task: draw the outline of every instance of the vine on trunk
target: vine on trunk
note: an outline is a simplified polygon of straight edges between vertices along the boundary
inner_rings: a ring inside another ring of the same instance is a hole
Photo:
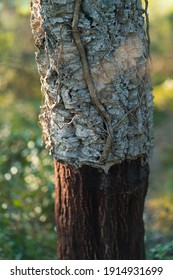
[[[105,124],[108,135],[104,149],[101,157],[100,162],[103,163],[107,160],[110,149],[113,147],[113,129],[111,123],[111,118],[103,106],[102,106],[97,97],[95,88],[92,79],[86,53],[85,49],[81,41],[80,34],[78,28],[79,14],[82,1],[83,0],[76,0],[75,2],[73,18],[72,23],[72,31],[73,37],[79,52],[82,64],[83,69],[84,79],[88,88],[90,98],[92,103],[96,109],[102,117]]]
[[[145,10],[144,14],[145,12],[146,24],[146,32],[148,44],[148,56],[150,56],[150,42],[149,27],[149,23],[148,8],[148,0],[145,0],[145,8],[144,12]]]

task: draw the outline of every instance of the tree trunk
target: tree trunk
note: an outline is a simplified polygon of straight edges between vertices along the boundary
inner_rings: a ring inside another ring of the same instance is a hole
[[[143,215],[144,201],[147,190],[148,180],[148,164],[143,165],[142,158],[139,158],[133,161],[125,161],[119,164],[112,166],[107,174],[89,166],[84,166],[77,170],[72,166],[62,164],[55,161],[56,183],[56,194],[55,209],[57,226],[58,248],[58,254],[60,259],[81,259],[86,260],[97,259],[101,260],[126,259],[130,260],[137,259],[145,259],[144,244],[144,234]]]
[[[56,198],[55,202],[59,252],[59,259],[144,259],[144,228],[142,219],[145,195],[146,195],[149,169],[148,165],[152,144],[152,119],[153,107],[149,66],[149,32],[147,8],[149,2],[146,0],[144,9],[140,0],[132,0],[126,1],[112,0],[31,0],[31,25],[37,49],[36,58],[41,81],[42,91],[44,95],[44,103],[41,107],[40,121],[43,129],[43,139],[47,148],[55,159],[56,185]]]

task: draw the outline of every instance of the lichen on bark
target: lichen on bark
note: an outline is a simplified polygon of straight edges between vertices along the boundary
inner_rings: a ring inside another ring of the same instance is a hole
[[[134,159],[142,154],[148,161],[152,144],[152,119],[153,107],[148,56],[148,38],[144,28],[145,14],[141,1],[131,0],[127,1],[113,0],[83,0],[79,11],[78,28],[80,35],[80,39],[84,47],[95,92],[98,101],[110,117],[110,125],[113,129],[112,142],[105,161],[101,160],[109,134],[108,128],[104,119],[92,100],[85,80],[80,53],[73,36],[72,28],[75,0],[31,0],[31,24],[37,49],[36,58],[45,100],[40,116],[46,148],[50,150],[55,159],[78,167],[85,165],[104,169],[106,173],[111,166],[126,159]]]

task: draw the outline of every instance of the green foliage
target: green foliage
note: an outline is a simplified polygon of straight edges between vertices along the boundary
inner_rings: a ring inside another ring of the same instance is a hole
[[[1,8],[6,8],[15,10],[17,12],[25,15],[29,13],[29,0],[1,0]]]
[[[145,225],[146,229],[146,245],[147,259],[173,259],[173,244],[172,237],[173,225],[172,221],[173,213],[173,153],[172,143],[173,133],[172,127],[173,110],[169,103],[171,103],[167,100],[165,100],[165,106],[161,110],[155,109],[154,118],[155,146],[153,159],[151,163],[150,184],[148,198],[146,202],[145,217],[146,221]],[[169,97],[169,93],[168,96],[166,94],[165,98]]]
[[[53,161],[41,144],[41,130],[38,125],[39,106],[41,102],[40,87],[34,56],[34,45],[29,22],[29,0],[1,0],[0,7],[0,87],[0,144],[1,148],[0,165],[0,259],[56,259],[56,238],[54,214],[54,180]],[[173,55],[172,51],[173,39],[173,10],[168,9],[163,13],[159,7],[164,7],[173,0],[160,1],[150,1],[151,10],[150,27],[153,75],[152,79],[154,84],[155,102],[156,107],[154,116],[155,128],[155,143],[156,149],[150,179],[150,187],[146,207],[146,242],[148,259],[173,259],[173,242],[170,236],[173,229],[172,223],[173,211],[173,161],[172,136],[173,89],[171,77],[173,77]]]
[[[170,17],[172,13],[171,13],[167,15],[159,15],[157,21],[151,21],[151,27],[150,27],[152,31],[152,49],[153,53],[161,55],[172,52],[171,51],[171,45],[173,42],[173,37],[171,36],[172,32],[172,28],[171,24]],[[158,24],[158,21],[162,22],[162,24]]]
[[[153,10],[151,7],[150,26],[151,47],[152,61],[152,66],[153,78],[152,76],[153,85],[158,85],[162,83],[167,79],[173,77],[173,63],[172,65],[173,57],[172,47],[173,43],[173,36],[172,32],[173,24],[173,5],[170,0],[169,3],[161,1],[157,3],[153,1],[150,5],[153,6]],[[167,8],[162,9],[168,4]],[[159,5],[162,7],[159,9]]]
[[[38,110],[38,103],[33,101],[22,101],[14,98],[13,94],[1,97],[0,115],[4,117],[0,121],[0,135],[2,135],[0,142],[1,147],[0,168],[1,172],[0,177],[0,224],[1,228],[0,239],[0,259],[56,259],[56,239],[54,215],[54,184],[52,159],[48,155],[41,145],[41,132],[38,126],[37,120]]]
[[[166,79],[161,85],[157,86],[156,85],[153,91],[154,93],[154,99],[155,107],[161,111],[173,111],[173,80],[171,79]]]
[[[19,12],[19,7],[22,8],[21,3],[23,2],[29,9],[29,4],[26,0],[24,1],[3,1],[0,10],[0,25],[1,29],[0,40],[0,57],[1,93],[5,94],[11,92],[16,96],[22,98],[27,99],[38,97],[40,93],[40,89],[39,78],[37,74],[36,64],[34,60],[34,44],[30,26],[29,21],[30,23],[30,14],[24,14]]]
[[[147,253],[147,259],[154,260],[168,260],[173,259],[173,241],[171,241],[164,243],[160,243],[151,248],[150,249]]]
[[[4,33],[0,33],[0,59],[2,62],[2,56],[3,58],[8,56],[8,48],[12,46],[14,42],[14,36],[13,32],[8,32]]]

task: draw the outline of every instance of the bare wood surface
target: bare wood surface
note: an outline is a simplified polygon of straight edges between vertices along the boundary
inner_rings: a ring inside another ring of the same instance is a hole
[[[148,183],[148,164],[142,165],[142,157],[132,161],[125,161],[120,164],[112,166],[107,174],[89,166],[84,166],[78,169],[73,166],[63,164],[55,161],[55,175],[56,181],[55,198],[55,209],[57,229],[58,245],[58,253],[59,259],[65,259],[74,260],[78,259],[85,260],[101,260],[99,259],[108,260],[125,259],[129,260],[145,258],[144,245],[143,209]]]

